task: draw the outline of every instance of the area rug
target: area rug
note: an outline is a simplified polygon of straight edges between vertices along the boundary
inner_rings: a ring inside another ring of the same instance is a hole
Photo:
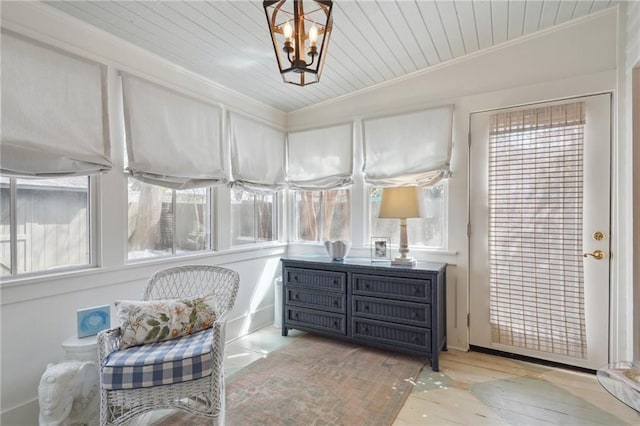
[[[308,334],[296,338],[293,342],[242,369],[227,380],[226,398],[226,424],[232,426],[267,425],[372,425],[391,425],[402,407],[412,389],[418,375],[425,363],[425,359],[369,348]],[[177,413],[171,416],[162,424],[182,424],[199,425],[204,419]]]

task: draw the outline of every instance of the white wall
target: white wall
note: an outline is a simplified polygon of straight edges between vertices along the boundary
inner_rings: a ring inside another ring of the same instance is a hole
[[[640,2],[630,2],[625,6],[627,7],[626,32],[626,41],[625,45],[626,53],[626,69],[628,70],[640,66]]]
[[[280,243],[230,250],[230,215],[229,190],[225,188],[216,189],[214,203],[223,207],[216,219],[216,246],[220,252],[186,257],[127,264],[126,232],[127,228],[126,176],[123,171],[123,151],[124,131],[121,118],[121,93],[117,71],[123,70],[208,100],[220,103],[225,110],[236,110],[280,128],[286,126],[286,117],[284,113],[203,79],[156,56],[87,25],[44,5],[24,2],[2,2],[2,28],[11,30],[107,65],[110,121],[114,167],[112,171],[99,177],[99,260],[100,268],[51,276],[2,282],[0,290],[0,366],[1,378],[0,423],[4,425],[21,424],[37,424],[37,384],[48,363],[62,361],[64,354],[60,345],[64,340],[76,334],[76,309],[103,304],[112,304],[115,299],[140,299],[149,275],[162,268],[175,265],[199,263],[225,266],[239,271],[241,279],[240,291],[227,328],[227,338],[232,339],[273,322],[273,281],[279,270],[279,260],[286,250],[286,245]],[[112,323],[117,322],[112,308]]]
[[[447,270],[447,333],[449,347],[468,348],[468,330],[465,323],[468,310],[468,239],[466,234],[468,219],[468,148],[469,116],[473,112],[594,93],[616,90],[617,46],[617,10],[613,9],[582,20],[496,47],[480,53],[446,63],[378,87],[289,114],[289,129],[298,129],[341,122],[350,117],[357,125],[362,118],[449,104],[455,104],[452,161],[451,167],[453,175],[449,183],[449,245],[447,251],[439,252],[411,249],[412,255],[420,260],[443,261],[451,265]],[[356,186],[352,200],[352,214],[356,219],[365,212],[363,190]],[[322,252],[321,248],[313,248],[300,244],[290,244],[289,254]],[[363,232],[356,226],[352,226],[352,238],[356,245],[364,243]],[[361,247],[354,247],[350,256],[368,257],[368,251]],[[627,335],[627,327],[621,325],[615,332]],[[361,134],[356,131],[357,142]]]
[[[622,78],[624,82],[627,97],[625,105],[626,109],[627,131],[626,137],[632,150],[629,160],[633,164],[640,164],[640,20],[640,2],[627,3],[626,36],[626,43],[624,47],[624,59],[625,63],[622,72]],[[633,256],[628,256],[634,260],[631,272],[633,279],[633,297],[629,297],[629,303],[633,302],[633,315],[628,317],[634,325],[633,348],[633,359],[640,359],[640,225],[635,225],[633,229]],[[632,177],[633,195],[633,214],[629,222],[640,223],[640,169],[634,168]]]

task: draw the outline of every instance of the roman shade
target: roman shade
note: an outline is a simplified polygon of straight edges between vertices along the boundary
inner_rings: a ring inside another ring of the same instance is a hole
[[[1,71],[1,107],[2,133],[0,147],[0,173],[7,176],[48,177],[87,175],[110,170],[112,166],[110,148],[106,102],[106,68],[101,64],[87,60],[46,45],[3,31],[1,39],[2,52]]]
[[[286,187],[286,148],[284,132],[234,112],[229,112],[229,132],[231,148],[231,165],[232,185],[255,191],[275,191]]]
[[[398,115],[364,120],[363,125],[364,155],[365,159],[363,169],[365,181],[372,185],[385,187],[415,185],[422,186],[435,184],[442,178],[448,176],[449,172],[452,138],[452,124],[453,106],[445,106],[426,110]]]
[[[228,173],[225,168],[220,126],[221,122],[221,108],[217,106],[128,74],[122,73],[125,124],[127,141],[128,166],[127,170],[136,178],[145,182],[175,189],[186,189],[228,183]]]
[[[290,188],[305,190],[322,190],[339,188],[348,186],[352,184],[353,164],[353,150],[352,125],[351,123],[334,126],[289,133],[287,146],[288,150],[288,183]]]

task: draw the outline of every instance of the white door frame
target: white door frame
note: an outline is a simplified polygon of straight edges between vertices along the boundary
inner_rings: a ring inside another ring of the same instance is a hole
[[[517,108],[517,109],[544,104],[550,104],[601,95],[607,95],[608,99],[605,112],[609,121],[609,135],[610,141],[609,154],[613,160],[613,127],[614,123],[612,115],[613,110],[612,108],[613,96],[610,91],[582,96],[573,96],[557,100],[534,102],[519,105],[515,107],[511,105],[503,108],[495,108],[479,111],[474,111],[469,114],[469,130],[470,142],[468,154],[469,190],[469,209],[468,214],[470,223],[472,216],[472,208],[477,209],[477,206],[473,206],[471,202],[472,196],[472,162],[471,145],[472,119],[474,114],[487,113],[493,111],[503,110]],[[598,336],[598,341],[607,340],[609,350],[605,351],[607,359],[612,351],[611,342],[613,333],[610,332],[610,328],[613,318],[613,314],[610,303],[614,301],[610,299],[606,304],[607,308],[606,315],[607,320],[606,337],[604,337],[602,331]],[[612,193],[609,197],[610,203],[607,211],[608,219],[608,225],[606,230],[607,238],[605,247],[596,247],[606,250],[607,254],[611,253],[612,245],[610,235],[614,218],[611,211],[612,199]],[[468,275],[469,279],[469,312],[471,312],[472,291],[472,287],[474,280],[472,276],[472,239],[469,237],[468,253],[469,265]],[[609,265],[607,272],[608,281],[607,292],[609,297],[613,296],[613,283],[611,279],[615,266],[608,256]],[[613,178],[614,167],[610,160],[609,169],[610,184],[605,190],[609,191],[614,183]],[[593,251],[592,245],[585,239],[584,251]],[[590,231],[592,226],[585,221],[584,227],[585,232]],[[587,262],[585,265],[585,276],[592,266]],[[472,345],[471,327],[469,324],[469,341]],[[535,351],[530,354],[525,350],[520,354],[527,355],[535,355]],[[590,159],[585,156],[585,162],[599,159]],[[554,361],[562,362],[562,356],[559,359]],[[585,310],[594,308],[585,306]],[[474,318],[471,318],[472,323]],[[592,336],[591,341],[594,341]]]

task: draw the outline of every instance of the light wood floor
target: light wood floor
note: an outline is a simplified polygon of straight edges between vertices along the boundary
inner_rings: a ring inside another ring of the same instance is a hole
[[[441,354],[440,363],[440,372],[433,372],[428,364],[413,382],[414,388],[392,426],[447,425],[513,425],[517,426],[540,425],[605,425],[609,426],[626,425],[640,425],[640,415],[608,394],[598,383],[595,375],[538,365],[480,353],[450,350]],[[266,327],[228,344],[225,350],[225,374],[229,377],[238,370],[284,345],[290,344],[297,336],[305,334],[292,329],[287,337],[282,337],[278,328]],[[132,422],[130,426],[162,425],[163,412],[152,412]]]
[[[451,350],[442,354],[440,362],[441,368],[438,374],[425,367],[417,381],[413,391],[396,419],[394,426],[419,425],[577,425],[640,425],[640,414],[615,399],[602,388],[594,375],[533,364],[475,352],[464,352]]]
[[[440,363],[440,372],[434,373],[427,364],[415,382],[413,390],[395,421],[394,426],[445,425],[513,425],[521,426],[536,425],[640,425],[640,414],[613,398],[598,383],[595,375],[538,365],[480,353],[450,350],[441,354]],[[225,371],[228,376],[239,369],[283,345],[291,343],[293,337],[303,334],[295,330],[290,331],[289,337],[281,337],[279,328],[267,327],[231,343],[226,348]]]

